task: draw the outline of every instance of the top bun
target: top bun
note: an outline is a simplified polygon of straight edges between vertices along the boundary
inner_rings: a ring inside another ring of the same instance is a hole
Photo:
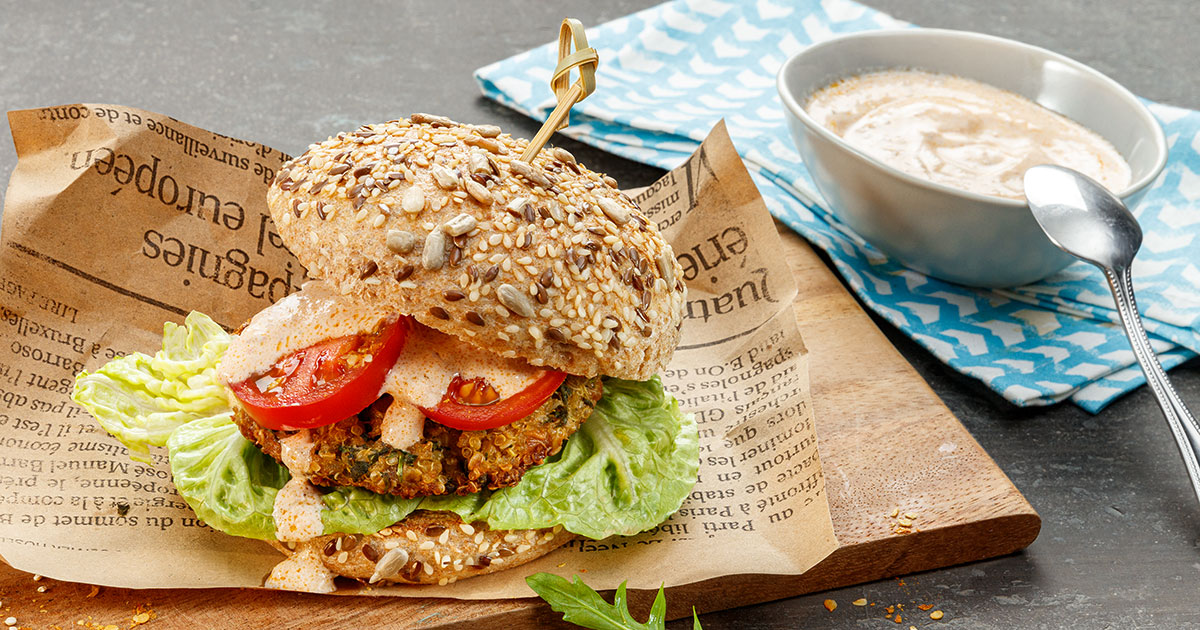
[[[502,134],[499,127],[463,125],[438,116],[414,114],[411,118],[364,126],[314,145],[282,167],[268,193],[269,210],[283,239],[312,275],[333,284],[341,293],[385,304],[425,324],[488,351],[583,376],[606,375],[643,381],[665,368],[678,342],[685,300],[682,270],[667,242],[611,178],[586,169],[562,148],[544,148],[530,165],[517,161],[528,142]]]

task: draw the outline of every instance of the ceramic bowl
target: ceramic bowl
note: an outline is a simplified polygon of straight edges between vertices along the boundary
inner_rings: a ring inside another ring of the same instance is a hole
[[[838,79],[885,69],[916,69],[961,76],[1012,91],[1088,127],[1110,141],[1131,167],[1132,181],[1119,195],[1132,209],[1165,165],[1167,149],[1162,129],[1146,107],[1129,91],[1090,67],[1048,50],[1006,39],[976,33],[933,29],[908,29],[859,33],[815,44],[787,60],[778,73],[777,82],[791,135],[830,211],[867,241],[911,268],[960,284],[988,287],[1010,287],[1035,282],[1076,261],[1047,240],[1023,201],[973,193],[924,180],[884,164],[853,147],[808,115],[803,106],[812,93]]]

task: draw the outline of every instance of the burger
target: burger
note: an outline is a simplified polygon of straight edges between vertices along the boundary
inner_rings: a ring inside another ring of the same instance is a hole
[[[526,143],[490,125],[465,125],[434,115],[416,114],[331,137],[283,165],[270,187],[267,202],[278,233],[314,279],[229,333],[203,314],[191,313],[181,325],[166,323],[162,350],[153,356],[133,353],[77,377],[73,397],[138,459],[151,461],[151,447],[165,446],[176,489],[203,522],[227,534],[265,540],[286,555],[265,582],[270,587],[319,592],[333,591],[337,575],[372,583],[444,584],[518,566],[581,536],[596,539],[651,530],[676,511],[697,480],[698,428],[654,376],[666,366],[678,342],[685,300],[682,272],[668,243],[613,179],[588,169],[562,148],[547,148],[523,162]]]

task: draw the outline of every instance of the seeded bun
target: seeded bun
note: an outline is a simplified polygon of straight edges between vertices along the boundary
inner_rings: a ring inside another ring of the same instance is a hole
[[[271,214],[284,241],[312,275],[362,299],[385,303],[429,326],[491,352],[583,376],[607,375],[643,381],[665,368],[677,344],[685,300],[682,271],[669,245],[614,180],[583,167],[564,149],[544,148],[530,165],[516,160],[528,143],[501,133],[499,127],[462,125],[438,116],[415,114],[411,118],[364,126],[314,145],[281,168],[267,195]]]
[[[418,511],[391,527],[372,535],[333,534],[294,544],[273,543],[287,555],[311,548],[326,566],[337,575],[362,580],[369,583],[428,584],[443,585],[467,578],[512,568],[543,556],[577,537],[559,528],[516,530],[490,530],[485,523],[466,524],[456,515],[449,512]]]

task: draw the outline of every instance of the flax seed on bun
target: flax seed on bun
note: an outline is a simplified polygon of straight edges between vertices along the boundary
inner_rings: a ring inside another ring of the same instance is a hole
[[[685,300],[682,270],[665,240],[612,179],[585,168],[563,149],[544,148],[530,165],[516,160],[528,143],[501,133],[498,127],[463,125],[438,116],[415,114],[409,118],[364,126],[313,145],[282,168],[268,192],[270,211],[280,234],[311,275],[324,279],[344,293],[389,305],[425,324],[501,356],[515,356],[573,374],[645,380],[665,368],[677,344]]]

